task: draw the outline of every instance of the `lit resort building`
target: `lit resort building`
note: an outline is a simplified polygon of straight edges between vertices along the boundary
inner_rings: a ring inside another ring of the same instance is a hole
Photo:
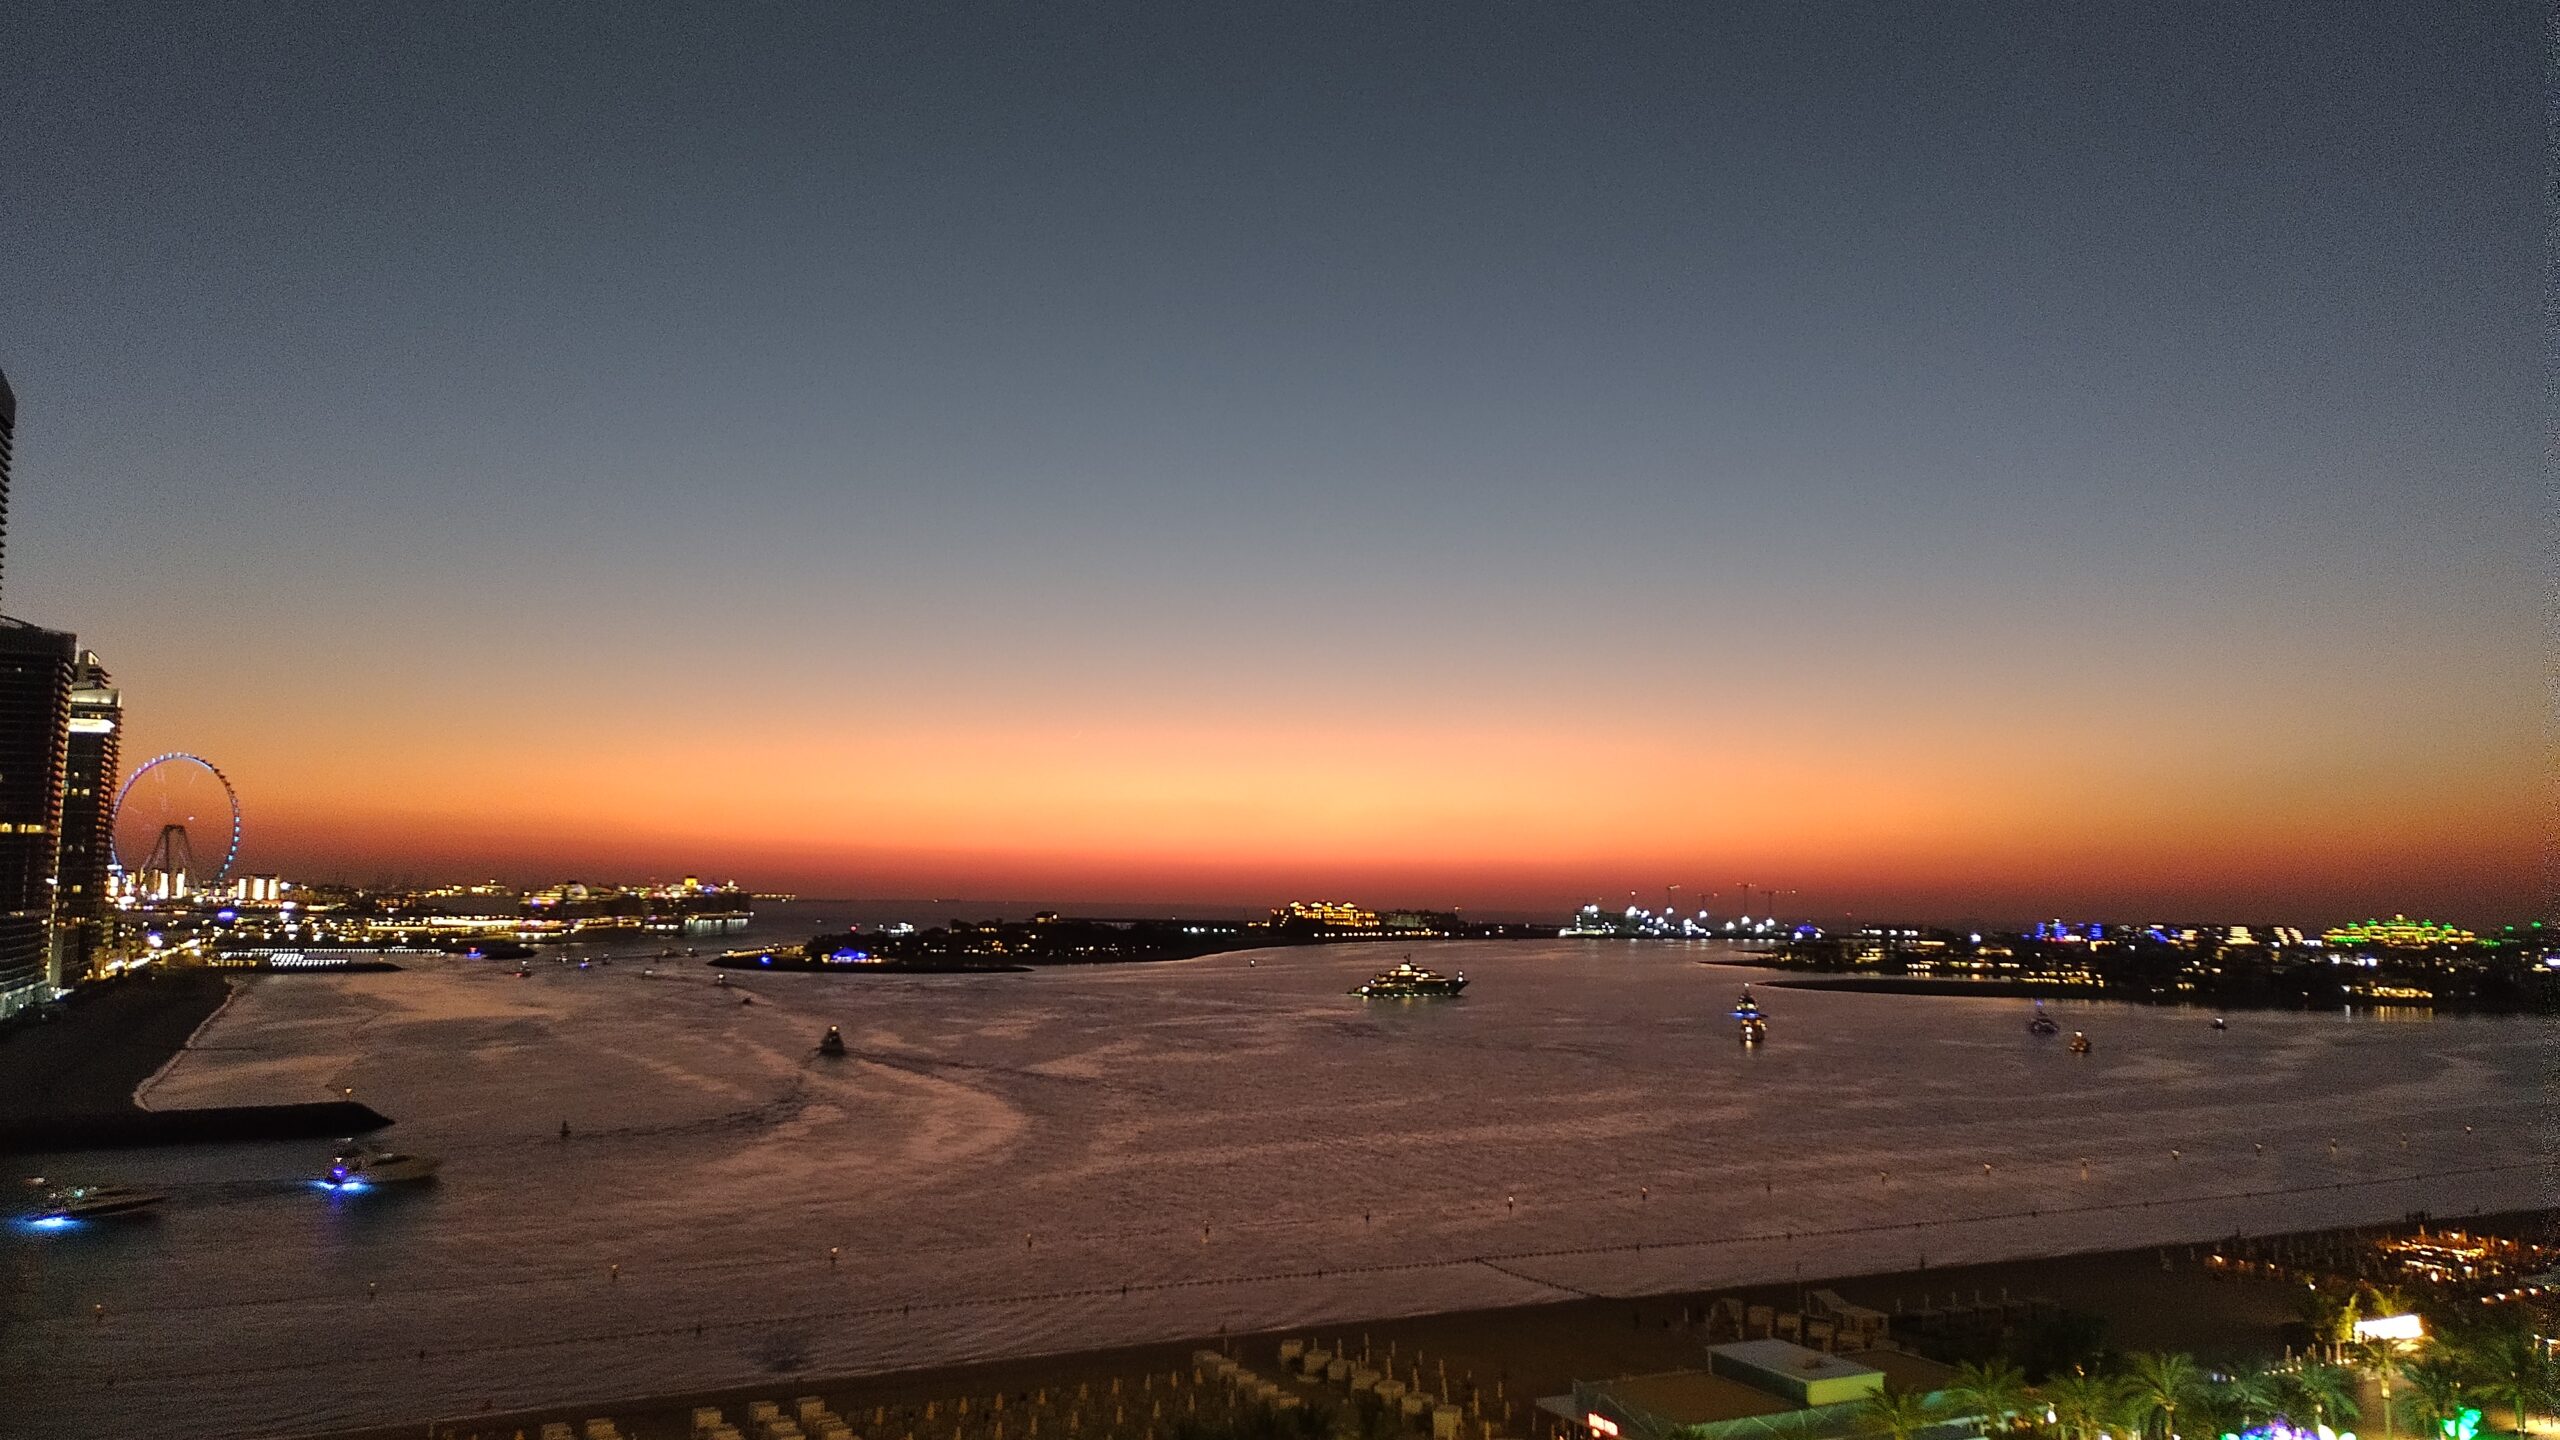
[[[2425,920],[2414,921],[2396,913],[2389,921],[2369,920],[2335,927],[2325,932],[2324,941],[2333,946],[2368,945],[2411,948],[2474,944],[2478,940],[2474,933],[2447,923]]]

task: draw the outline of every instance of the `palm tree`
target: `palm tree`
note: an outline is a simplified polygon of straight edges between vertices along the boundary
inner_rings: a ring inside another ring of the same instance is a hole
[[[2385,1437],[2395,1435],[2393,1384],[2404,1356],[2405,1342],[2380,1337],[2353,1343],[2346,1352],[2356,1367],[2371,1374],[2379,1391]],[[2369,1281],[2360,1287],[2351,1307],[2356,1317],[2370,1319],[2411,1314],[2415,1306],[2406,1293],[2395,1287],[2379,1286]]]
[[[2192,1358],[2183,1354],[2138,1353],[2128,1357],[2125,1369],[2125,1391],[2131,1413],[2142,1433],[2158,1440],[2172,1440],[2177,1434],[2177,1412],[2181,1406],[2194,1403],[2203,1393],[2204,1373]]]
[[[2360,1411],[2355,1401],[2350,1376],[2339,1367],[2309,1362],[2283,1378],[2284,1399],[2297,1422],[2307,1413],[2315,1425],[2353,1421],[2359,1417]]]
[[[2245,1431],[2282,1411],[2284,1402],[2279,1378],[2263,1369],[2247,1369],[2213,1377],[2202,1398],[2196,1402],[2196,1415],[2208,1423],[2201,1427],[2204,1433],[2215,1435]]]
[[[2419,1423],[2431,1434],[2439,1434],[2442,1423],[2456,1417],[2465,1406],[2466,1378],[2458,1361],[2448,1355],[2434,1354],[2422,1359],[2406,1362],[2401,1368],[2418,1411]]]
[[[1873,1440],[1912,1440],[1939,1423],[1943,1415],[1939,1409],[1925,1393],[1889,1387],[1870,1396],[1863,1405],[1857,1418],[1857,1433]]]
[[[2248,1424],[2255,1425],[2273,1418],[2284,1410],[2286,1401],[2285,1376],[2262,1367],[2238,1370],[2223,1382]]]
[[[2520,1322],[2511,1322],[2478,1334],[2465,1348],[2469,1370],[2479,1390],[2507,1404],[2514,1413],[2514,1427],[2520,1436],[2527,1432],[2531,1412],[2548,1401],[2554,1382],[2550,1357],[2528,1327]]]
[[[2360,1288],[2356,1302],[2358,1317],[2367,1319],[2405,1315],[2415,1312],[2418,1308],[2416,1302],[2409,1293],[2396,1286],[2379,1285],[2367,1280]]]
[[[2354,1322],[2357,1317],[2357,1297],[2351,1293],[2345,1295],[2312,1287],[2297,1297],[2296,1310],[2317,1345],[2339,1346],[2352,1339]]]
[[[2075,1373],[2054,1377],[2038,1389],[2054,1424],[2066,1440],[2093,1440],[2112,1423],[2122,1403],[2122,1385],[2111,1377]]]
[[[1986,1435],[2013,1428],[2019,1414],[2028,1410],[2032,1396],[2023,1372],[2005,1360],[1995,1358],[1987,1362],[1961,1364],[1941,1394],[1957,1414],[1977,1417],[1979,1430]]]

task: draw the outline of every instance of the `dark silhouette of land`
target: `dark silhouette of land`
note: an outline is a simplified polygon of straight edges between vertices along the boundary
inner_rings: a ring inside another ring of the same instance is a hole
[[[177,1054],[197,1028],[220,1008],[229,994],[229,980],[210,971],[156,970],[80,988],[63,1004],[25,1013],[0,1030],[0,1130],[0,1155],[204,1142],[318,1138],[361,1133],[391,1123],[372,1108],[349,1101],[152,1111],[135,1103],[134,1090]]]

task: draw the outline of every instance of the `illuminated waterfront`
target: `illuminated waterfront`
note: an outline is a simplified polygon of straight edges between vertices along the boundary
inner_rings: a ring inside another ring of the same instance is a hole
[[[1462,1000],[1372,1009],[1342,993],[1379,964],[1375,946],[1316,947],[1152,965],[967,977],[736,976],[630,958],[585,970],[434,959],[394,976],[260,978],[151,1094],[156,1106],[306,1097],[342,1085],[401,1121],[381,1139],[445,1158],[436,1187],[329,1199],[301,1183],[326,1146],[263,1146],[78,1157],[78,1170],[175,1190],[162,1218],[121,1231],[11,1236],[0,1388],[30,1400],[0,1421],[15,1436],[189,1424],[192,1434],[270,1433],[751,1378],[771,1370],[851,1371],[1368,1315],[1684,1286],[1977,1258],[2541,1201],[2540,1178],[2513,1143],[2534,1120],[2548,1021],[2257,1014],[2215,1033],[2192,1011],[2056,1005],[2100,1044],[2084,1059],[2025,1034],[2021,1003],[1766,990],[1772,1043],[1744,1052],[1725,1017],[1743,972],[1697,965],[1689,947],[1562,942],[1431,946],[1416,957],[1474,979]],[[810,1053],[831,1022],[852,1042],[843,1062]],[[1877,1231],[1868,1227],[1972,1215],[2012,1218]]]

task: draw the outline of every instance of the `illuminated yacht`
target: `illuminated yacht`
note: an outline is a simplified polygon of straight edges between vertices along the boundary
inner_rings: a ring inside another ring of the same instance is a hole
[[[132,1216],[164,1202],[166,1195],[114,1185],[76,1184],[47,1189],[38,1207],[25,1218],[40,1226],[58,1226],[86,1220]]]
[[[1746,982],[1738,1000],[1730,1013],[1735,1019],[1746,1020],[1761,1016],[1763,1012]]]
[[[2027,1027],[2031,1034],[2042,1036],[2048,1036],[2058,1033],[2059,1026],[2046,1012],[2040,999],[2035,1004],[2034,1013]]]
[[[321,1184],[329,1189],[358,1190],[384,1185],[423,1181],[433,1177],[440,1163],[434,1157],[379,1150],[350,1141],[342,1145],[333,1159]]]
[[[1420,998],[1454,996],[1464,989],[1468,982],[1463,970],[1450,977],[1415,965],[1407,958],[1392,969],[1381,973],[1348,993],[1366,998]]]

